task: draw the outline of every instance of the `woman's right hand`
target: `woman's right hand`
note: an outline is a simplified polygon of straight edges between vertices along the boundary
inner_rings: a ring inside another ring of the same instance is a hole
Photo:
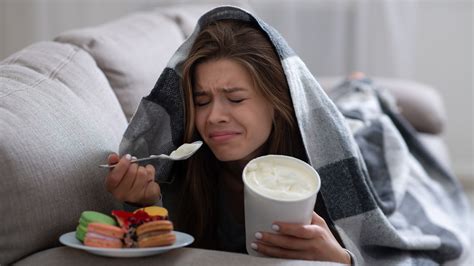
[[[108,164],[116,164],[116,166],[110,170],[106,178],[106,188],[119,201],[145,206],[153,205],[159,201],[161,193],[159,185],[154,181],[155,173],[155,169],[152,165],[140,166],[136,163],[131,163],[131,156],[127,154],[120,159],[117,154],[113,153],[108,156]]]

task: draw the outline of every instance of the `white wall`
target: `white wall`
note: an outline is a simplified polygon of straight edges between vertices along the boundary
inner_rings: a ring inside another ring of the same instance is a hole
[[[453,165],[457,173],[465,176],[469,175],[473,177],[474,169],[473,143],[474,135],[473,127],[474,121],[473,97],[474,87],[473,49],[474,45],[473,40],[474,33],[473,28],[473,1],[468,1],[454,0],[450,1],[422,1],[419,6],[417,32],[417,43],[415,75],[416,79],[435,86],[443,96],[447,108],[448,118],[446,137],[448,143]]]
[[[63,31],[74,28],[95,25],[121,16],[136,10],[145,9],[152,4],[150,0],[135,0],[131,1],[119,0],[0,0],[0,60],[11,54],[36,41],[43,40],[50,40]]]
[[[474,179],[474,112],[473,108],[474,96],[473,40],[474,36],[473,21],[473,0],[320,0],[316,1],[304,0],[249,0],[253,7],[264,20],[278,29],[305,62],[316,77],[328,75],[344,75],[355,70],[360,70],[372,75],[411,79],[431,85],[440,92],[445,102],[448,118],[446,130],[443,135],[447,143],[455,172],[460,176]]]
[[[460,175],[474,178],[473,107],[473,74],[473,2],[469,0],[297,0],[290,1],[280,0],[243,0],[266,21],[279,30],[316,76],[331,75],[343,75],[354,70],[361,70],[373,75],[377,75],[413,79],[433,86],[443,95],[448,113],[448,124],[445,136],[451,155],[455,172]],[[0,60],[34,42],[41,40],[50,40],[59,33],[68,29],[94,25],[105,22],[137,10],[144,10],[154,6],[178,2],[182,3],[199,1],[145,0],[0,0]],[[201,1],[216,3],[223,1]]]

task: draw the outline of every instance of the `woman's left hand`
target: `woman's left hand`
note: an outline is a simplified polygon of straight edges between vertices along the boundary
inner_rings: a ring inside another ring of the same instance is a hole
[[[340,245],[330,230],[323,218],[313,212],[312,217],[311,225],[306,225],[278,222],[274,222],[273,228],[278,233],[262,232],[255,233],[256,240],[252,246],[256,247],[256,251],[268,256],[290,259],[302,259],[307,260],[330,261],[351,264],[351,259],[349,253]]]

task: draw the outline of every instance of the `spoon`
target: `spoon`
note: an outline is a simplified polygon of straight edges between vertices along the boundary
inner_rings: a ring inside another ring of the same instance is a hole
[[[151,155],[148,157],[146,157],[138,159],[131,160],[131,163],[134,163],[149,160],[160,158],[162,159],[175,160],[184,160],[189,158],[190,157],[202,146],[203,142],[201,141],[196,141],[192,143],[185,143],[180,146],[176,150],[172,151],[170,155],[163,154],[157,155]],[[99,166],[99,167],[104,168],[113,168],[117,165],[115,164],[111,165],[106,164],[100,165]]]

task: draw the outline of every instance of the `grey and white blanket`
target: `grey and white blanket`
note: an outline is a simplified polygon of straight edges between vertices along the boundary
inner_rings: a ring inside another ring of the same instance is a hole
[[[381,265],[459,264],[469,251],[468,224],[468,208],[466,199],[456,179],[444,170],[423,147],[416,138],[412,128],[391,108],[391,104],[368,81],[347,81],[333,90],[330,99],[301,60],[274,29],[258,18],[243,10],[232,7],[221,7],[210,11],[201,17],[194,32],[177,51],[159,78],[152,92],[142,100],[124,135],[119,152],[142,156],[169,152],[181,144],[184,130],[184,100],[180,86],[181,64],[186,57],[199,30],[209,22],[222,19],[234,19],[250,21],[262,29],[273,43],[279,56],[287,78],[299,126],[310,163],[321,175],[322,184],[320,192],[323,198],[328,212],[346,248],[352,252],[355,264]],[[159,182],[172,182],[168,174],[172,164],[160,162],[157,166],[157,177]]]
[[[359,252],[357,256],[363,262],[370,265],[409,265],[448,264],[459,265],[467,258],[469,250],[469,218],[467,200],[457,180],[440,165],[418,139],[415,131],[397,111],[392,97],[384,91],[377,88],[368,78],[364,80],[347,80],[329,92],[330,96],[344,115],[360,152],[356,157],[364,162],[361,166],[362,176],[357,175],[355,182],[361,185],[347,184],[347,186],[360,187],[358,191],[364,190],[364,196],[344,199],[344,204],[352,207],[364,206],[365,210],[336,219],[336,225],[342,229]]]

